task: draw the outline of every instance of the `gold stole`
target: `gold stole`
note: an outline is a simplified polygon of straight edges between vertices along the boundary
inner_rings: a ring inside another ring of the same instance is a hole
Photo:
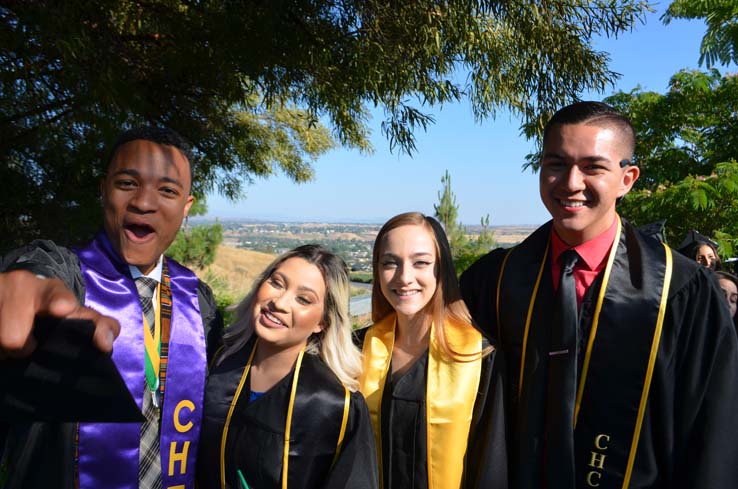
[[[471,361],[450,361],[441,351],[435,339],[433,324],[431,328],[426,391],[426,407],[428,488],[433,489],[460,488],[462,483],[464,462],[474,406],[481,375],[481,354]],[[367,401],[377,446],[381,488],[383,475],[382,462],[381,419],[382,397],[394,346],[396,316],[391,314],[369,328],[363,342],[363,372],[360,378],[360,388]],[[471,354],[480,353],[482,349],[482,338],[480,333],[469,325],[447,320],[444,329],[447,341],[453,350],[461,354]]]

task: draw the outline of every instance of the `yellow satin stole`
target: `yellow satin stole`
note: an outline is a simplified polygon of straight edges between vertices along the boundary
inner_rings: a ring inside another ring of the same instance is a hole
[[[453,350],[462,354],[480,354],[471,361],[453,361],[443,354],[435,339],[434,325],[431,326],[426,392],[426,404],[428,488],[433,489],[459,488],[462,484],[464,461],[475,400],[478,391],[481,374],[481,360],[482,338],[480,333],[469,325],[448,320],[444,330],[447,341]],[[360,388],[367,401],[377,446],[380,475],[380,488],[382,484],[382,473],[381,411],[382,397],[394,346],[396,316],[391,314],[370,327],[366,334],[363,345],[363,372],[360,378]]]

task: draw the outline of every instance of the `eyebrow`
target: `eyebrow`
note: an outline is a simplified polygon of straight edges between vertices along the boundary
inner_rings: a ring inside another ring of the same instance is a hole
[[[313,293],[317,298],[320,298],[320,296],[315,290],[310,287],[302,285],[301,285],[296,288],[301,291],[305,291]],[[280,277],[283,281],[288,282],[289,282],[287,278],[283,273],[276,271],[272,272],[272,276],[276,275]]]
[[[423,251],[419,251],[419,252],[412,253],[410,256],[414,258],[422,256],[428,256],[433,257],[435,253]],[[401,258],[397,255],[389,252],[382,253],[382,257]]]
[[[127,175],[139,178],[141,178],[141,174],[138,170],[130,169],[122,169],[115,172],[112,176],[123,175]],[[184,188],[183,184],[177,179],[167,176],[159,178],[159,182],[164,182],[173,184],[181,188]]]
[[[606,161],[610,161],[606,157],[598,155],[589,156],[583,157],[578,159],[578,161],[586,161],[591,162]],[[567,157],[558,153],[554,152],[547,152],[542,155],[542,159],[548,158],[552,158],[567,159]]]

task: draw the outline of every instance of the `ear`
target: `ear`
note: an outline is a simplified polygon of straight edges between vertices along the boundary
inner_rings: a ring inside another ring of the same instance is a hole
[[[319,323],[313,328],[312,332],[317,334],[324,330],[324,325],[322,321],[321,323]]]
[[[640,174],[640,170],[637,166],[627,165],[623,170],[621,182],[621,188],[618,197],[622,197],[628,193],[631,189],[638,178]]]
[[[194,198],[192,195],[188,195],[183,211],[183,218],[187,217],[191,207],[192,206],[194,202]]]

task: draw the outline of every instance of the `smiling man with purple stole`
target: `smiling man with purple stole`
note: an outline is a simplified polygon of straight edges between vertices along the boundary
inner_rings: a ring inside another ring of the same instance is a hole
[[[14,423],[0,431],[0,484],[1,488],[126,489],[193,488],[207,363],[206,337],[219,335],[223,325],[210,290],[191,271],[163,255],[175,237],[192,204],[191,185],[191,156],[189,146],[179,135],[168,129],[145,127],[126,131],[112,147],[106,175],[100,185],[105,226],[88,245],[69,250],[48,241],[37,241],[4,257],[0,286],[0,356],[26,356],[36,347],[31,324],[36,315],[91,319],[95,324],[94,344],[101,350],[112,351],[112,358],[132,396],[147,420],[142,423]]]

